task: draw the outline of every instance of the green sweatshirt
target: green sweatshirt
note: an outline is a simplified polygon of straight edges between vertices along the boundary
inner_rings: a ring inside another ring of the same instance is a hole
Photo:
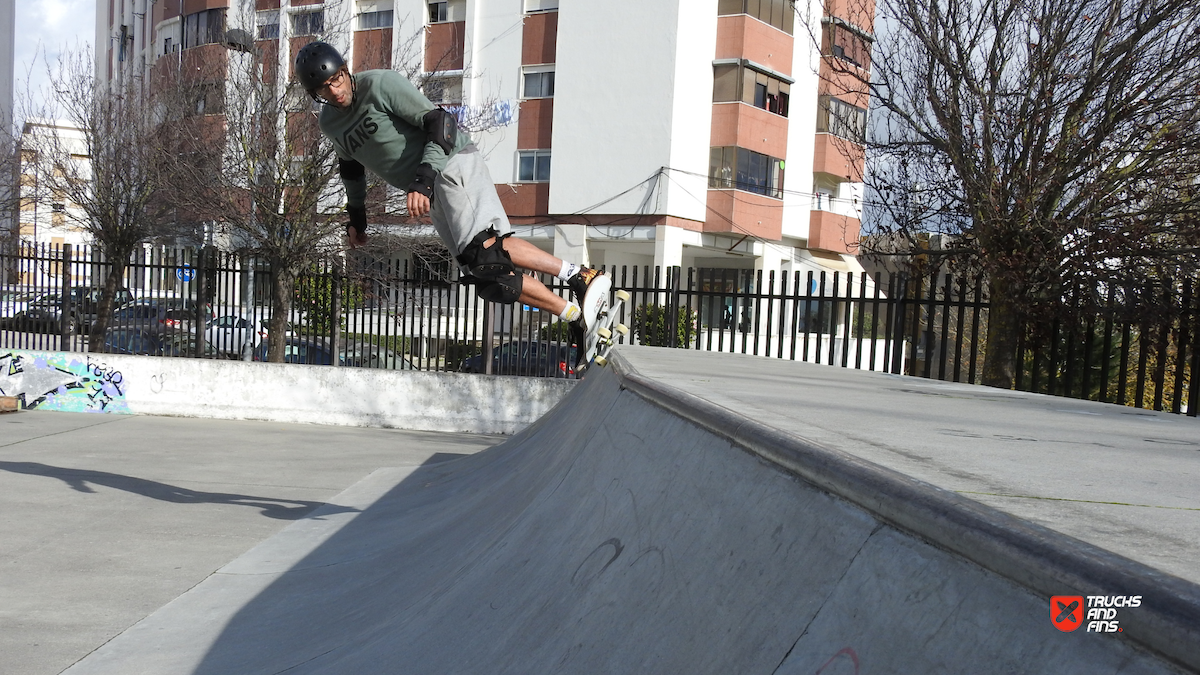
[[[438,172],[444,170],[449,156],[436,144],[427,141],[422,125],[422,117],[436,107],[408,80],[397,72],[389,70],[369,70],[354,75],[355,91],[352,105],[346,109],[323,105],[319,118],[319,125],[323,134],[330,139],[339,158],[357,161],[391,185],[406,190],[413,181],[419,164],[428,163]],[[344,180],[348,206],[365,207],[366,182],[365,178],[358,180]],[[461,130],[451,156],[471,142],[469,135]]]

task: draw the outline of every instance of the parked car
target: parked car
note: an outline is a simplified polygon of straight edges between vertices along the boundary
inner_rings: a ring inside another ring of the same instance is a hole
[[[20,330],[52,332],[85,333],[89,331],[96,318],[103,289],[99,287],[76,287],[71,289],[71,313],[65,319],[62,315],[62,291],[49,293],[32,302],[21,312],[14,317],[14,326]],[[118,288],[114,297],[113,308],[119,307],[135,299],[127,288]]]
[[[196,339],[194,334],[188,333],[179,333],[173,334],[169,333],[161,336],[163,344],[163,356],[194,357],[196,353]],[[203,358],[218,359],[229,359],[229,356],[218,351],[205,339]]]
[[[159,299],[137,300],[126,304],[117,310],[110,321],[110,328],[133,328],[147,331],[159,335],[170,332],[175,333],[190,333],[195,325],[196,315],[196,304],[192,299]],[[210,308],[200,317],[207,322],[212,319]]]
[[[209,322],[206,328],[206,335],[209,342],[217,350],[223,353],[235,356],[240,355],[245,347],[255,348],[268,337],[268,328],[266,319],[255,320],[253,316],[231,315],[225,315],[216,318]]]
[[[133,328],[119,328],[106,331],[102,351],[106,353],[116,354],[160,356],[164,354],[164,345],[159,336],[146,331]]]
[[[376,345],[356,342],[349,345],[341,351],[341,363],[346,366],[396,370],[417,370],[416,366],[406,357],[392,350]]]
[[[14,327],[16,317],[27,309],[28,305],[44,295],[44,293],[30,290],[6,290],[0,293],[0,327],[7,328]]]
[[[409,359],[391,350],[373,345],[362,345],[354,344],[340,351],[338,364],[347,367],[361,367],[406,370],[418,369]],[[284,362],[317,365],[333,365],[332,351],[324,340],[316,338],[296,336],[286,336]],[[266,362],[268,353],[268,342],[264,338],[254,353],[254,360]]]
[[[545,377],[572,378],[576,377],[574,366],[576,360],[577,348],[573,345],[544,342],[518,341],[505,343],[493,350],[492,374],[515,375],[528,375]],[[464,359],[460,368],[461,372],[476,373],[484,372],[484,361],[482,353]]]
[[[333,365],[332,351],[321,341],[311,338],[296,336],[286,336],[285,345],[284,363],[295,363],[317,365]],[[268,340],[262,340],[254,354],[254,360],[266,362],[268,353]]]

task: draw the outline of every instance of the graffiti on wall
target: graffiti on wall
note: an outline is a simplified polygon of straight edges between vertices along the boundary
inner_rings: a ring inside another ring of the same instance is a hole
[[[126,398],[123,374],[89,355],[85,357],[79,354],[46,352],[0,352],[0,395],[17,397],[23,410],[34,409],[76,412],[130,413]]]

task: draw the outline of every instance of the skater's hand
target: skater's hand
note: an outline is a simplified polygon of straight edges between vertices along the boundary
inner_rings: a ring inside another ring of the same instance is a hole
[[[422,217],[429,213],[431,204],[430,200],[427,196],[415,191],[409,191],[407,194],[407,206],[408,212],[411,217],[418,218]]]
[[[364,245],[367,243],[367,236],[364,230],[361,230],[352,225],[347,225],[346,229],[350,248],[354,249]]]

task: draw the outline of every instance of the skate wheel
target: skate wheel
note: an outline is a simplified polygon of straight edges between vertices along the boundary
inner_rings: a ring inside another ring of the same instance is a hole
[[[629,302],[631,299],[631,295],[628,291],[624,290],[615,290],[615,296],[618,301],[625,302]]]
[[[603,367],[608,364],[608,358],[599,355],[595,357],[594,361],[596,365]]]
[[[622,336],[628,336],[629,332],[628,326],[621,324],[617,324],[615,327],[617,333],[618,333]]]
[[[609,340],[612,336],[612,332],[610,329],[601,327],[596,330],[597,336],[605,340]]]

